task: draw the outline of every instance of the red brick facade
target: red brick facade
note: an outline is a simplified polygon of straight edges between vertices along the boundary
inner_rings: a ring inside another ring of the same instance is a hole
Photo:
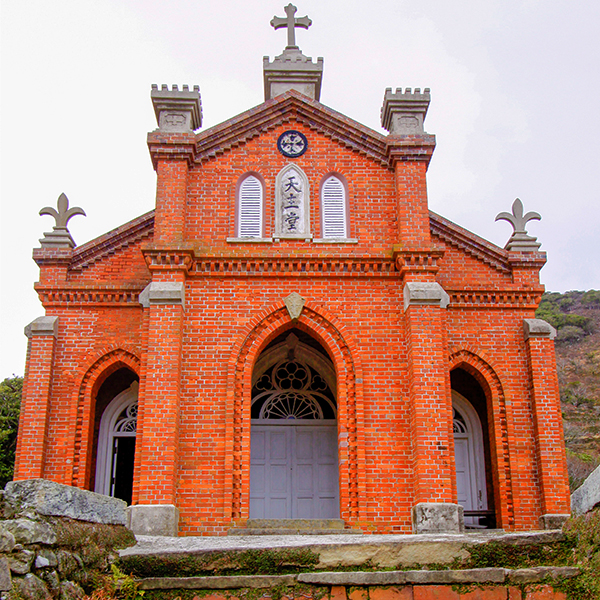
[[[488,505],[494,509],[496,526],[513,531],[539,528],[541,516],[569,514],[569,495],[552,339],[524,334],[524,319],[532,319],[543,290],[538,277],[546,256],[539,252],[506,252],[428,210],[425,175],[435,143],[434,136],[383,136],[293,91],[199,134],[152,132],[147,140],[158,177],[156,210],[76,249],[34,250],[41,273],[36,287],[48,316],[59,317],[56,335],[31,332],[15,478],[41,477],[94,490],[99,421],[111,388],[120,393],[115,377],[127,372],[139,379],[139,406],[133,489],[133,504],[178,506],[180,534],[222,534],[249,518],[252,371],[262,351],[284,332],[293,329],[311,337],[328,354],[336,373],[340,516],[348,526],[368,532],[410,533],[412,508],[419,503],[457,503],[452,407],[452,379],[460,370],[463,397],[476,387],[484,436]],[[258,174],[264,183],[265,236],[273,232],[276,175],[291,162],[302,168],[310,185],[310,226],[313,239],[322,238],[319,189],[325,175],[340,173],[347,183],[350,244],[283,239],[257,243],[236,241],[236,184],[248,171]],[[293,128],[308,138],[308,151],[294,160],[277,151],[278,135]],[[183,284],[183,300],[139,302],[139,294],[150,284]],[[450,302],[415,302],[403,296],[414,283],[440,284]],[[306,300],[299,319],[293,321],[283,301],[294,291]]]

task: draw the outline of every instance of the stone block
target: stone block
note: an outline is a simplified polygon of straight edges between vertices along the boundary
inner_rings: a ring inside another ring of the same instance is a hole
[[[139,302],[146,308],[153,304],[178,304],[184,306],[185,302],[185,285],[181,282],[152,282],[139,294]]]
[[[43,580],[32,574],[29,574],[24,577],[13,579],[13,586],[16,597],[22,600],[53,600],[49,591]]]
[[[201,590],[210,589],[240,589],[244,588],[261,589],[270,589],[279,586],[291,586],[296,585],[296,575],[250,575],[248,576],[221,576],[199,577],[165,577],[147,578],[139,580],[139,585],[141,590],[164,590],[197,589]]]
[[[11,574],[7,559],[6,557],[0,556],[0,592],[7,591],[12,589],[12,581]]]
[[[572,510],[574,515],[581,515],[591,510],[596,506],[600,504],[600,465],[591,473],[585,481],[571,496],[571,500]]]
[[[85,597],[85,593],[83,589],[75,583],[68,581],[60,583],[60,593],[59,600],[80,600]]]
[[[179,509],[173,505],[135,505],[127,508],[130,529],[137,535],[166,536],[177,536],[179,523]]]
[[[35,552],[24,549],[17,551],[13,551],[7,558],[9,567],[12,573],[19,575],[24,575],[30,572],[35,556]]]
[[[558,530],[562,528],[566,522],[570,517],[570,514],[545,514],[540,517],[540,524],[542,529],[549,530]]]
[[[127,504],[121,500],[89,491],[41,479],[26,480],[9,482],[5,489],[5,502],[15,514],[30,514],[37,513],[41,515],[64,517],[85,521],[108,524],[125,525]]]
[[[57,337],[58,333],[58,322],[59,318],[55,316],[44,316],[36,319],[26,326],[24,330],[26,337],[30,338],[34,335],[51,336]]]
[[[541,319],[524,319],[523,323],[525,340],[527,340],[532,337],[537,337],[553,339],[556,337],[557,333],[555,329],[547,322]]]
[[[505,568],[481,568],[479,569],[451,570],[445,571],[441,570],[437,571],[405,571],[407,583],[420,584],[451,584],[490,583],[504,583],[506,576]]]
[[[24,518],[8,520],[3,522],[4,528],[12,534],[17,543],[26,544],[45,544],[50,545],[55,543],[57,538],[56,533],[51,526],[44,522],[31,520]]]
[[[449,303],[449,297],[440,284],[427,282],[409,282],[405,284],[403,292],[404,302],[404,310],[406,311],[409,306],[418,305],[439,306],[445,309]]]
[[[510,582],[517,584],[524,584],[540,582],[549,577],[556,579],[561,578],[561,579],[577,577],[581,572],[579,568],[575,567],[534,567],[512,570],[507,570],[507,576]]]
[[[420,503],[412,508],[412,514],[413,532],[417,534],[432,533],[459,533],[464,531],[464,524],[463,509],[459,504],[443,503]]]
[[[52,567],[56,567],[58,564],[58,560],[56,554],[52,550],[43,548],[38,551],[38,558],[44,558],[48,562],[48,566]]]
[[[5,528],[3,526],[2,522],[0,522],[0,553],[5,552],[11,552],[16,544],[15,539],[13,534]]]

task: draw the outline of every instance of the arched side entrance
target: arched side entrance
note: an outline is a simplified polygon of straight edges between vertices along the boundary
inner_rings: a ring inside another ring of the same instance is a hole
[[[313,519],[339,518],[339,493],[336,391],[334,366],[320,345],[303,332],[291,330],[275,339],[261,354],[254,369],[252,379],[250,497],[249,518],[282,519],[286,518]]]
[[[122,499],[131,505],[133,484],[138,404],[138,384],[136,380],[130,387],[117,395],[103,411],[98,432],[95,485],[95,492]]]
[[[484,527],[480,516],[467,516],[468,513],[488,511],[484,443],[481,422],[477,412],[465,397],[453,390],[452,392],[453,424],[456,476],[457,502],[465,509],[465,526],[473,528]]]

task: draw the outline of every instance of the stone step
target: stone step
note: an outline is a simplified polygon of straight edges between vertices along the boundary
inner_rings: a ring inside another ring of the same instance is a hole
[[[255,535],[316,535],[361,534],[362,532],[349,529],[345,529],[345,522],[341,519],[248,519],[245,526],[241,527],[234,527],[228,531],[228,535],[238,536]]]
[[[359,587],[372,586],[406,585],[508,584],[519,584],[536,583],[552,580],[576,577],[580,574],[580,569],[575,567],[537,567],[525,569],[481,568],[462,570],[375,571],[320,572],[273,576],[265,575],[194,577],[152,577],[138,580],[139,590],[173,590],[182,589],[201,590],[255,588],[272,588],[278,585],[294,586],[298,583],[325,586],[355,586]]]
[[[248,519],[245,528],[270,529],[315,530],[321,529],[338,530],[345,530],[345,523],[343,519]]]
[[[317,529],[268,528],[233,528],[227,531],[229,536],[245,536],[250,535],[254,536],[263,535],[261,536],[270,535],[349,535],[363,535],[361,531],[357,531],[349,529],[331,529],[327,528]]]

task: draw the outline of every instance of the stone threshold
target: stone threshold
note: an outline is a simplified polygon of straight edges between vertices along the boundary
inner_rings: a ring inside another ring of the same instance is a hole
[[[351,529],[346,529],[344,520],[340,519],[248,519],[244,525],[231,528],[228,532],[228,536],[263,535],[343,535],[352,534],[359,535],[363,532]]]
[[[188,589],[198,590],[219,589],[239,589],[243,588],[266,589],[278,586],[294,586],[298,584],[307,584],[321,586],[363,586],[466,584],[515,584],[544,583],[551,579],[573,578],[580,574],[580,569],[576,567],[561,567],[542,566],[522,569],[487,568],[456,570],[444,570],[384,571],[362,572],[357,571],[301,573],[296,575],[257,575],[235,576],[146,578],[138,580],[140,590],[165,590]]]

